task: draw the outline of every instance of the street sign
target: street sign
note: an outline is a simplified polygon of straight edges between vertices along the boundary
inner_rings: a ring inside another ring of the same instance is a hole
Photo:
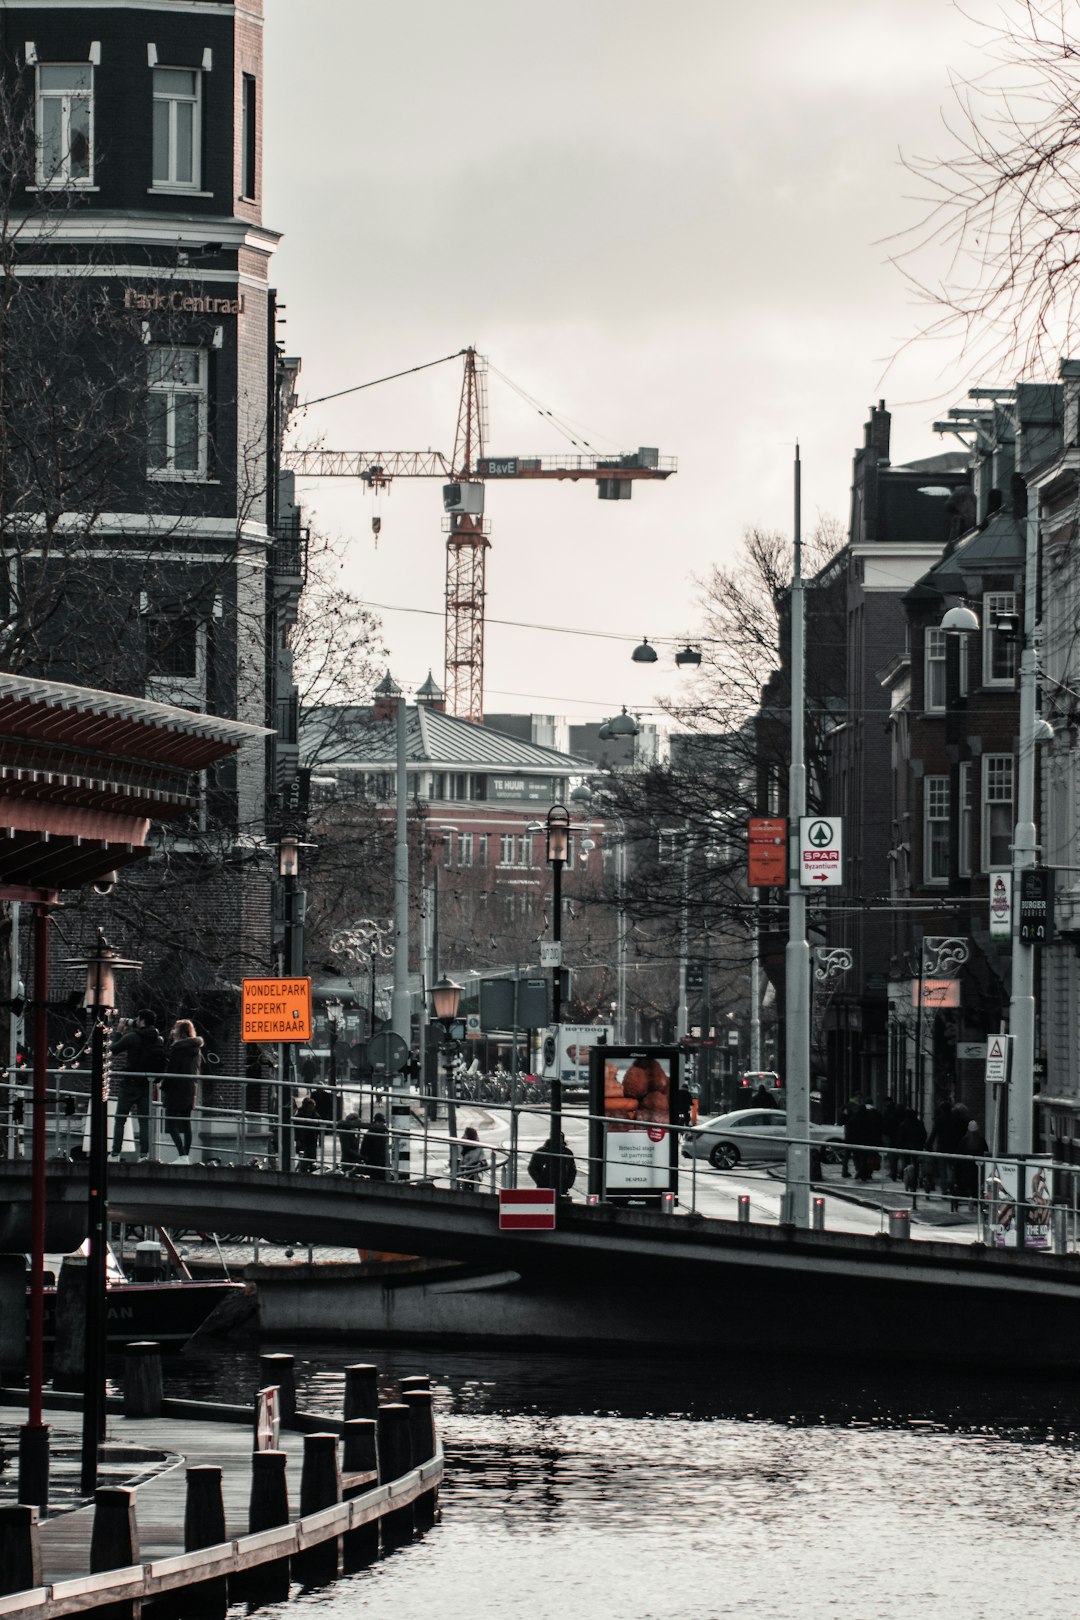
[[[990,1034],[987,1040],[985,1078],[987,1084],[1003,1085],[1007,1082],[1008,1074],[1011,1037],[1003,1034]]]
[[[1024,869],[1020,875],[1020,940],[1027,944],[1043,946],[1052,940],[1054,928],[1054,872],[1050,867]]]
[[[1006,942],[1011,936],[1011,905],[1012,875],[1010,871],[993,870],[989,874],[990,908],[989,929],[990,939]]]
[[[785,887],[787,880],[787,823],[785,818],[771,817],[755,817],[748,820],[748,887]]]
[[[554,1230],[556,1225],[556,1197],[554,1189],[499,1188],[499,1230]]]
[[[312,1035],[311,981],[309,977],[290,978],[244,978],[242,983],[241,1028],[243,1042],[311,1042]]]
[[[392,1031],[383,1031],[369,1038],[366,1044],[366,1051],[368,1062],[374,1074],[380,1076],[395,1075],[401,1072],[410,1055],[408,1044],[401,1036]]]
[[[706,973],[704,960],[687,960],[685,976],[686,991],[699,992],[704,990]]]
[[[800,884],[805,887],[841,886],[843,879],[843,830],[841,817],[805,816],[800,818],[799,835],[799,862]]]
[[[933,979],[914,980],[912,986],[912,1005],[918,1009],[920,1002],[920,982],[922,991],[921,1004],[924,1009],[954,1008],[960,1006],[960,981],[956,979]]]
[[[466,1016],[465,1025],[465,1039],[481,1039],[483,1035],[481,1024],[481,1018],[479,1013],[471,1013]]]
[[[559,942],[543,942],[540,947],[540,967],[549,969],[560,967],[562,963],[562,945],[560,940]]]

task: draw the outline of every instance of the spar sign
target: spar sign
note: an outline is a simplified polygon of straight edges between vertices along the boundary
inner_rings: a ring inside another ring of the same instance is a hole
[[[841,817],[802,816],[799,823],[799,869],[801,886],[809,888],[840,886],[843,880],[843,826]]]

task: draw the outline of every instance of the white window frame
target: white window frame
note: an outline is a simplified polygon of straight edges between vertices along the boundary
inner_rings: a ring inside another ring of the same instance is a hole
[[[513,833],[504,833],[499,836],[499,854],[498,865],[504,867],[515,865],[515,855],[516,841]]]
[[[479,833],[477,841],[477,865],[486,868],[488,865],[489,845],[490,835],[487,833]]]
[[[473,866],[473,855],[474,849],[472,833],[462,833],[459,837],[459,864],[463,869]]]
[[[991,860],[991,812],[995,806],[1008,805],[1007,823],[1011,845],[1015,821],[1015,763],[1013,754],[984,754],[982,764],[981,870],[988,871],[1011,865],[1011,850],[1006,852],[1004,859]],[[1005,796],[1001,790],[1007,779],[1009,793]]]
[[[95,111],[95,67],[93,62],[37,62],[35,70],[35,100],[36,176],[38,187],[46,189],[94,189]],[[70,141],[71,101],[74,97],[88,101],[88,175],[75,177],[70,174],[71,145]],[[44,162],[44,132],[43,105],[46,100],[61,101],[62,153],[59,169],[54,173],[46,173]],[[69,68],[88,71],[90,80],[89,91],[42,87],[42,69]]]
[[[949,878],[949,838],[950,784],[948,775],[929,775],[923,778],[923,866],[924,884],[930,886],[947,885]]]
[[[147,393],[152,406],[156,399],[165,396],[172,402],[178,395],[197,396],[200,402],[198,418],[198,463],[195,469],[175,467],[176,442],[174,405],[166,404],[166,465],[162,467],[148,467],[148,479],[155,481],[182,482],[206,482],[208,474],[208,434],[209,400],[208,394],[209,358],[207,349],[181,345],[152,347],[148,352],[194,353],[199,356],[199,374],[196,384],[150,381]]]
[[[924,713],[940,713],[946,710],[946,631],[939,628],[927,627],[924,632]],[[940,684],[940,692],[935,695],[934,688],[935,682]]]
[[[973,767],[971,761],[962,761],[958,767],[958,877],[971,877],[973,869],[973,849],[972,845],[973,821]]]
[[[993,592],[982,595],[982,610],[983,685],[987,687],[1012,688],[1015,683],[1019,637],[1004,637],[995,628],[995,620],[1001,616],[1017,614],[1017,598],[1015,592]],[[1010,674],[1006,675],[994,675],[994,653],[999,648],[1007,648],[1009,653]]]
[[[153,189],[186,192],[198,192],[201,185],[202,109],[203,72],[199,69],[180,68],[159,62],[151,70],[153,77],[152,98],[155,110],[159,101],[169,106],[168,158],[169,177],[159,176],[156,172],[153,129],[151,135],[151,172]],[[190,180],[179,180],[175,177],[177,153],[177,105],[193,106],[192,149],[192,176]],[[158,74],[165,72],[183,72],[193,74],[195,88],[194,95],[190,97],[172,92],[166,94],[157,90]]]

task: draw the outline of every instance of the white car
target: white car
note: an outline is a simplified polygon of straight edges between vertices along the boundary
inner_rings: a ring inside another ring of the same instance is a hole
[[[733,1169],[737,1164],[777,1161],[785,1156],[787,1141],[787,1113],[771,1109],[750,1109],[732,1112],[703,1121],[683,1138],[682,1157],[706,1158],[715,1169]],[[841,1127],[810,1124],[811,1144],[821,1147],[824,1161],[833,1162],[835,1144],[843,1145],[843,1133]]]

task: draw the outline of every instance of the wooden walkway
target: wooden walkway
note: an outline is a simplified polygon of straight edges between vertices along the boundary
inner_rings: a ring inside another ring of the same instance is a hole
[[[129,1419],[109,1414],[107,1443],[170,1453],[176,1459],[162,1472],[138,1485],[137,1516],[141,1559],[148,1562],[182,1552],[187,1463],[221,1465],[228,1538],[239,1538],[247,1534],[251,1476],[252,1434],[250,1426],[171,1419]],[[40,1535],[46,1584],[88,1573],[90,1539],[94,1510],[92,1503],[80,1509],[59,1513],[42,1522]],[[293,1520],[297,1517],[304,1435],[282,1429],[278,1447],[289,1454],[290,1507]],[[81,1435],[81,1415],[47,1408],[46,1417],[55,1443],[78,1445]],[[26,1421],[26,1410],[0,1406],[0,1424],[16,1426]]]

